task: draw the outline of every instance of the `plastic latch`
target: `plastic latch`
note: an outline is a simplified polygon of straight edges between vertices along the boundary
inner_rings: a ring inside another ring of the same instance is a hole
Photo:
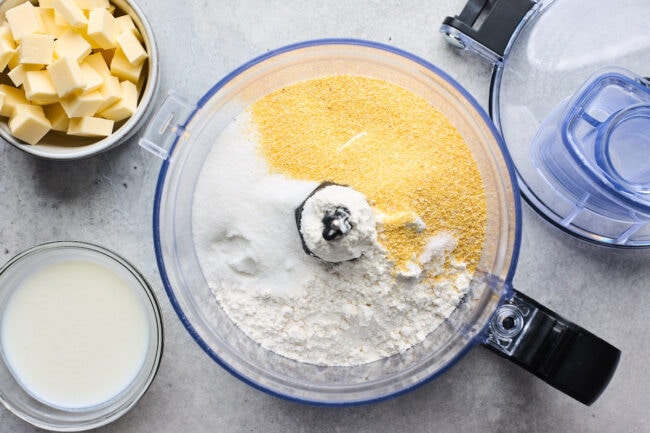
[[[184,133],[186,124],[189,118],[196,109],[196,105],[189,102],[185,99],[174,92],[170,92],[153,118],[149,123],[143,135],[139,141],[141,147],[164,160],[167,159],[174,144],[178,138]]]
[[[467,49],[480,55],[493,64],[502,62],[509,42],[516,29],[538,0],[469,0],[460,14],[453,17],[446,17],[443,21],[440,31],[449,43],[457,47]]]

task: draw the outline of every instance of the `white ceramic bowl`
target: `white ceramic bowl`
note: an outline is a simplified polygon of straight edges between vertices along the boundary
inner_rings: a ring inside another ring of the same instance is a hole
[[[0,118],[0,135],[5,141],[19,149],[36,156],[48,159],[59,160],[71,160],[83,158],[97,154],[112,148],[122,143],[132,136],[136,131],[144,125],[154,106],[159,76],[159,61],[158,52],[152,29],[142,11],[133,0],[111,0],[118,13],[130,15],[143,38],[144,47],[149,55],[143,70],[145,78],[139,99],[137,111],[129,118],[117,123],[112,134],[104,138],[91,138],[71,136],[61,132],[49,132],[37,145],[30,145],[18,139],[12,135],[9,129],[6,118]],[[0,17],[4,18],[6,11],[25,2],[27,0],[7,0],[0,3]],[[35,4],[37,0],[30,0]]]

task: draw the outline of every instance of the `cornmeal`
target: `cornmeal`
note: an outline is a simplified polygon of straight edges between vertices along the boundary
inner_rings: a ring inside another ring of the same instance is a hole
[[[260,99],[250,108],[259,133],[259,148],[264,158],[274,171],[297,179],[333,182],[349,186],[365,195],[371,205],[383,215],[379,237],[398,270],[403,270],[423,253],[428,239],[442,231],[453,233],[459,242],[453,254],[455,260],[465,263],[472,273],[481,254],[486,224],[486,199],[480,173],[471,152],[457,130],[441,112],[413,93],[386,81],[366,77],[341,75],[307,81],[283,88]]]

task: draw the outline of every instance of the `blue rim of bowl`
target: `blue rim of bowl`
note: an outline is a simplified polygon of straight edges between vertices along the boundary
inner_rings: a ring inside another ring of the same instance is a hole
[[[219,81],[199,99],[193,111],[181,126],[184,130],[201,108],[223,87],[243,72],[266,60],[285,53],[301,49],[324,45],[337,45],[358,46],[380,50],[403,57],[426,68],[442,78],[457,90],[480,116],[496,140],[506,165],[513,194],[511,198],[514,205],[515,221],[513,245],[510,264],[504,284],[505,289],[495,309],[512,295],[512,281],[518,260],[521,240],[521,200],[513,162],[503,139],[488,115],[471,94],[449,75],[431,63],[413,54],[398,48],[376,42],[358,39],[338,38],[309,40],[284,46],[254,58],[235,69]],[[391,399],[410,392],[428,383],[443,374],[460,360],[475,346],[484,342],[489,321],[463,348],[442,367],[429,376],[398,391],[368,399],[342,402],[311,400],[282,393],[253,381],[228,364],[210,347],[204,341],[188,319],[177,300],[167,274],[162,249],[160,231],[160,207],[166,176],[174,150],[178,141],[177,136],[161,166],[154,198],[153,221],[154,249],[162,281],[171,304],[181,322],[194,340],[214,361],[232,375],[252,387],[270,395],[290,401],[318,406],[337,407],[345,407],[379,402]]]

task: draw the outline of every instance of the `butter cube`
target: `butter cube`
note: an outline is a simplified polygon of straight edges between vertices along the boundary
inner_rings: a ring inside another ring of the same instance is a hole
[[[90,10],[100,8],[108,9],[111,6],[109,0],[75,0],[76,4],[83,10]]]
[[[102,86],[104,82],[104,78],[90,65],[85,62],[81,62],[80,66],[85,84],[85,88],[83,89],[82,93],[88,93],[97,90]]]
[[[40,15],[35,7],[30,2],[26,1],[20,5],[6,11],[5,16],[8,22],[13,38],[16,42],[20,42],[25,34],[41,33],[45,32],[44,24]]]
[[[112,120],[88,116],[70,119],[69,126],[67,132],[68,134],[73,135],[89,137],[107,137],[112,133],[114,124]]]
[[[49,73],[45,70],[39,70],[35,71],[28,71],[23,84],[26,97],[34,104],[43,105],[54,103],[58,101],[58,94],[50,77]]]
[[[103,103],[103,98],[99,90],[85,94],[79,95],[72,94],[60,99],[60,103],[68,116],[71,118],[75,117],[92,116],[96,113],[98,108]]]
[[[88,21],[82,9],[78,7],[74,0],[53,0],[53,6],[55,10],[70,26],[81,29],[86,27],[88,25]]]
[[[78,62],[76,60],[69,57],[63,57],[48,65],[47,69],[60,97],[64,97],[72,93],[82,91],[86,86],[82,72]]]
[[[55,39],[60,37],[64,33],[71,28],[66,22],[65,25],[57,25],[55,18],[55,13],[54,9],[50,9],[39,7],[38,10],[43,21],[46,33],[52,35]]]
[[[44,113],[50,122],[52,130],[67,132],[70,119],[68,117],[60,103],[56,103],[52,104],[43,106]]]
[[[8,63],[8,67],[11,69],[13,69],[19,65],[19,59],[18,48],[17,50],[16,48],[15,53],[9,61]]]
[[[137,65],[130,63],[122,50],[118,47],[116,49],[110,64],[111,73],[122,80],[128,80],[137,84],[144,63]]]
[[[21,43],[19,47],[19,62],[25,64],[49,65],[52,61],[54,50],[54,38],[52,35],[42,34],[28,34],[23,35]]]
[[[142,36],[140,32],[137,28],[130,15],[124,15],[116,17],[121,29],[121,33],[125,32],[129,32],[133,33],[140,42],[144,41]]]
[[[5,40],[9,46],[10,45],[13,48],[17,47],[16,46],[11,30],[7,21],[3,21],[0,25],[0,40]]]
[[[147,78],[146,74],[140,74],[140,76],[137,83],[136,82],[136,87],[139,95],[141,93],[146,83]]]
[[[101,112],[121,99],[122,95],[122,90],[120,82],[118,78],[114,76],[110,75],[105,77],[103,85],[100,87],[99,91],[102,95],[104,102],[98,107],[97,111]]]
[[[37,143],[41,138],[47,134],[51,128],[51,124],[44,114],[42,107],[28,104],[17,104],[9,120],[8,124],[10,131],[14,137],[33,145]]]
[[[24,82],[27,72],[41,69],[43,65],[22,64],[18,64],[6,74],[11,80],[13,84],[17,87],[21,86]]]
[[[138,95],[136,85],[129,81],[123,81],[120,83],[122,94],[121,99],[99,113],[98,114],[99,116],[116,121],[116,122],[127,118],[133,115],[137,108],[137,99]]]
[[[128,31],[121,33],[117,40],[118,45],[121,49],[130,63],[134,65],[138,65],[142,63],[147,57],[147,53],[133,33]]]
[[[6,84],[0,84],[0,94],[3,95],[4,101],[0,110],[0,115],[7,117],[11,116],[14,110],[17,105],[24,104],[28,105],[30,103],[27,99],[23,90]]]
[[[92,66],[95,71],[106,80],[111,74],[108,65],[104,59],[101,53],[97,52],[90,55],[85,58],[84,62]]]
[[[103,49],[111,49],[117,47],[117,40],[120,35],[121,27],[112,14],[105,9],[94,9],[89,12],[87,35],[90,40]]]
[[[4,70],[8,65],[13,56],[17,53],[17,51],[11,42],[4,38],[0,38],[0,71]]]
[[[61,13],[59,13],[55,8],[54,11],[54,16],[55,24],[58,26],[63,27],[67,27],[72,28],[72,27]]]
[[[86,39],[74,30],[70,29],[60,36],[54,43],[54,53],[57,58],[68,57],[74,59],[78,62],[80,62],[90,54],[92,50],[91,46]]]

